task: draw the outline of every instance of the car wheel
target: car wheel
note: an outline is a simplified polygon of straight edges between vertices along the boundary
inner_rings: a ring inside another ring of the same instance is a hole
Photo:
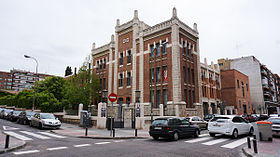
[[[173,139],[175,141],[177,141],[179,138],[179,136],[177,132],[174,132],[172,140]]]
[[[157,136],[153,136],[152,137],[154,140],[158,140],[160,138]]]
[[[236,129],[234,129],[232,136],[235,140],[238,136],[238,130]]]
[[[42,123],[39,123],[39,129],[42,130]]]
[[[196,129],[194,135],[194,137],[198,137],[199,135],[199,131],[200,130]]]
[[[208,134],[212,137],[215,137],[215,133],[210,133]]]
[[[251,126],[249,133],[250,136],[252,136],[254,132],[254,128],[252,127]]]
[[[25,120],[23,120],[23,124],[26,125],[27,123],[27,121]]]
[[[32,127],[32,123],[31,120],[29,124],[30,126],[31,127]]]

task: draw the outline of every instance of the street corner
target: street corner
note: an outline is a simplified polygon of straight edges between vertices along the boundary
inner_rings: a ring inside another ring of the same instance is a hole
[[[19,149],[20,149],[26,146],[26,142],[22,140],[19,140],[15,138],[11,137],[10,136],[8,141],[5,140],[7,140],[7,136],[6,135],[1,133],[0,138],[1,139],[0,146],[0,154],[4,154],[4,153],[13,151]],[[8,143],[8,144],[6,143],[7,141]]]

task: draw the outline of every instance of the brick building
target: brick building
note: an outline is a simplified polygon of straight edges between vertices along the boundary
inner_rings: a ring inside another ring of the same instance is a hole
[[[223,70],[221,72],[221,76],[222,88],[221,90],[222,100],[226,106],[234,106],[234,108],[230,111],[228,111],[229,113],[234,114],[251,114],[253,108],[252,108],[249,85],[249,81],[248,76],[247,76],[240,72],[236,70]]]
[[[200,63],[201,73],[201,90],[203,109],[203,113],[204,115],[211,114],[219,114],[221,113],[219,105],[220,105],[221,101],[221,87],[220,70],[218,65],[211,62],[211,65],[208,65],[207,62],[206,57],[204,60],[204,63]]]
[[[12,74],[8,72],[0,71],[0,89],[6,89],[11,90],[12,88]]]
[[[140,101],[144,108],[144,114],[148,116],[152,105],[153,109],[153,114],[158,115],[160,106],[165,106],[164,115],[171,115],[184,116],[188,113],[187,108],[194,108],[200,102],[199,69],[199,41],[197,27],[196,23],[191,28],[178,19],[176,10],[174,7],[172,18],[153,26],[148,25],[138,19],[138,12],[135,10],[133,19],[123,24],[118,20],[115,28],[115,35],[112,35],[110,43],[96,48],[94,43],[92,49],[92,60],[93,70],[99,77],[103,88],[108,90],[108,94],[113,92],[118,95],[118,111],[122,111],[123,107],[129,107],[131,103],[135,103],[135,90],[141,91]]]

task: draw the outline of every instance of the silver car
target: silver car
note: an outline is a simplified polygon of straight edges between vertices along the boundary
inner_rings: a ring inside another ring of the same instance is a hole
[[[272,117],[267,120],[268,121],[272,122],[272,127],[273,135],[280,136],[280,117]]]
[[[46,128],[57,129],[61,126],[61,122],[56,118],[55,117],[53,114],[49,113],[37,113],[32,117],[31,118],[30,125],[31,127],[34,126],[39,128],[40,129]]]

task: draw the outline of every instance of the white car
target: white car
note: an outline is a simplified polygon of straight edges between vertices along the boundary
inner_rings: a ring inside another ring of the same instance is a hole
[[[266,121],[272,122],[272,127],[273,135],[280,136],[280,117],[272,117],[270,118]]]
[[[55,117],[53,114],[49,113],[37,113],[32,117],[31,118],[30,124],[31,128],[33,126],[39,127],[39,129],[48,128],[54,129],[58,129],[61,125],[61,122],[56,118]]]
[[[233,137],[233,138],[237,138],[239,136],[237,135],[247,134],[252,135],[254,131],[254,129],[251,123],[250,123],[241,117],[236,115],[219,115],[217,116],[216,116],[208,122],[208,129],[210,136],[214,137],[217,134],[229,135]]]

